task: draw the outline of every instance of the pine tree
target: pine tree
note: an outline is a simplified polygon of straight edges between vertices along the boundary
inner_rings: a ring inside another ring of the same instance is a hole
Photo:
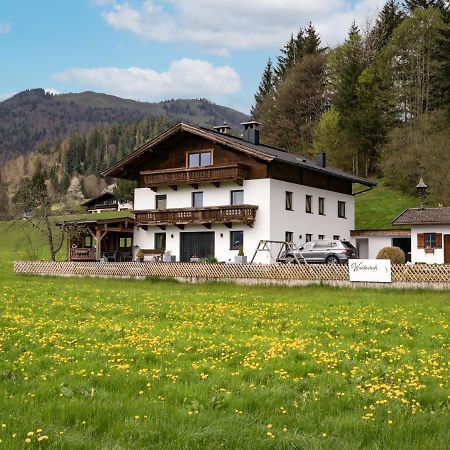
[[[439,10],[443,13],[449,13],[450,9],[450,2],[446,0],[405,0],[404,2],[407,9],[411,14],[416,8],[428,9],[432,7]]]
[[[307,54],[312,54],[321,53],[327,49],[321,47],[321,41],[320,37],[311,21],[306,29],[305,29],[301,47],[299,50],[299,55],[303,56]]]
[[[297,42],[298,40],[303,38],[303,33],[302,29],[300,29],[297,36],[297,39],[294,39],[294,35],[292,33],[289,40],[282,49],[280,49],[281,54],[277,58],[277,66],[274,71],[276,76],[277,82],[278,83],[282,81],[289,70],[295,63],[296,56]]]
[[[403,11],[396,0],[388,0],[383,7],[383,8],[378,15],[375,25],[370,34],[375,43],[375,47],[378,51],[382,48],[386,46],[390,39],[395,28],[404,20],[405,16]]]
[[[251,112],[252,117],[257,118],[260,109],[263,102],[267,96],[272,95],[274,89],[275,83],[275,78],[271,59],[269,58],[263,73],[261,81],[259,85],[257,93],[254,95],[255,101],[255,106],[252,107]]]

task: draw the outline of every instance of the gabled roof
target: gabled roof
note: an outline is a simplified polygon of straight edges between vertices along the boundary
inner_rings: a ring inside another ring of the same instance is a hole
[[[157,145],[175,134],[182,131],[196,135],[254,157],[268,162],[277,161],[318,172],[335,176],[344,179],[353,183],[357,183],[372,187],[376,185],[374,182],[337,169],[320,166],[314,161],[303,156],[265,145],[251,143],[241,138],[222,133],[204,128],[197,127],[183,123],[178,123],[161,134],[143,145],[124,158],[102,172],[103,176],[115,177],[120,178],[125,168],[139,160],[144,154],[152,152]]]
[[[115,196],[113,193],[109,192],[105,192],[95,197],[88,200],[81,204],[81,206],[90,206],[95,204],[99,201],[109,198],[115,198]]]
[[[406,210],[396,218],[392,222],[393,225],[426,225],[428,224],[433,225],[437,224],[450,225],[450,207],[442,207],[438,208],[410,208]]]

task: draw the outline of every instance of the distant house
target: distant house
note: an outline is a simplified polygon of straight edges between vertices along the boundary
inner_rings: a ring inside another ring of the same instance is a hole
[[[450,207],[442,207],[438,208],[411,208],[406,210],[391,222],[394,225],[407,225],[411,226],[411,262],[416,263],[441,264],[450,264]]]
[[[107,211],[112,211],[131,210],[133,206],[129,203],[120,203],[112,192],[106,192],[81,204],[81,206],[86,207],[89,213],[99,213]]]

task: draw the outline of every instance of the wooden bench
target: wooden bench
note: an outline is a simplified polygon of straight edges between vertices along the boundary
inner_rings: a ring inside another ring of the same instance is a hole
[[[161,261],[165,251],[164,249],[140,249],[144,255],[144,260],[145,262],[145,257],[148,256],[154,257],[157,261]]]

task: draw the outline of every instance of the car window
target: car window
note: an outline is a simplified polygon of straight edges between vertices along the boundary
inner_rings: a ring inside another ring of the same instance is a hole
[[[314,245],[315,250],[317,248],[323,249],[321,248],[326,248],[330,247],[330,242],[328,241],[317,241]]]
[[[342,244],[347,248],[351,249],[355,249],[355,248],[350,242],[346,241],[342,241]]]

